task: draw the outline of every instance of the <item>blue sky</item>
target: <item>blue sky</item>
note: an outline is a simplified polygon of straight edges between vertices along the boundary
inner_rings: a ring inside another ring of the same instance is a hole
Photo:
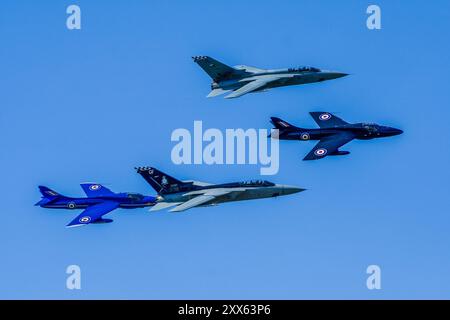
[[[2,1],[0,13],[1,61],[0,127],[2,182],[0,189],[4,197],[0,210],[3,226],[0,236],[0,298],[40,298],[231,299],[388,298],[450,298],[449,167],[448,120],[450,116],[448,42],[450,22],[446,15],[450,6],[448,1],[419,2],[401,1],[259,1],[257,6],[253,1],[101,1]],[[80,181],[97,181],[116,191],[154,192],[132,168],[137,165],[153,165],[179,178],[204,180],[218,183],[259,178],[259,165],[212,166],[204,165],[172,165],[170,132],[177,128],[192,128],[194,120],[201,120],[207,128],[270,128],[269,116],[278,116],[303,127],[315,127],[308,111],[331,111],[350,122],[371,121],[404,129],[404,135],[376,141],[354,141],[345,147],[351,155],[310,162],[300,161],[315,143],[280,142],[280,172],[271,181],[305,187],[309,191],[287,197],[227,204],[216,207],[195,209],[179,214],[143,210],[117,210],[108,216],[115,223],[72,229],[63,227],[78,213],[66,210],[48,210],[32,206],[40,197],[37,186],[42,183],[66,195],[81,196]],[[210,79],[190,58],[194,55],[209,55],[231,65],[244,64],[267,68],[309,65],[351,73],[349,77],[314,85],[282,88],[233,100],[207,99]],[[382,9],[382,30],[372,32],[366,28],[366,7],[375,2]],[[67,5],[78,4],[82,11],[82,30],[68,31],[65,25]],[[67,290],[65,268],[72,263],[82,267],[82,290]],[[374,263],[382,269],[382,290],[367,290],[365,268]]]

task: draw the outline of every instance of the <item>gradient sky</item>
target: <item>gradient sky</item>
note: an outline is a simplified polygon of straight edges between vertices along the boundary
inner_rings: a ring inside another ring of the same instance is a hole
[[[449,125],[450,118],[449,79],[449,1],[257,1],[142,1],[29,1],[3,1],[0,5],[0,88],[1,193],[4,197],[0,209],[3,226],[0,236],[0,298],[38,298],[75,299],[84,298],[187,299],[424,298],[450,298]],[[302,127],[315,127],[308,111],[331,111],[350,122],[375,122],[404,129],[404,135],[373,141],[354,141],[344,147],[351,155],[308,162],[300,161],[315,143],[281,141],[280,172],[267,180],[308,188],[307,192],[285,197],[228,204],[173,214],[163,211],[151,214],[145,209],[117,210],[107,216],[115,223],[70,229],[64,227],[79,211],[41,209],[32,205],[41,198],[36,186],[44,184],[66,195],[83,196],[79,182],[97,181],[116,191],[155,193],[132,168],[137,165],[153,165],[178,178],[204,180],[217,183],[259,178],[259,165],[174,165],[170,158],[172,130],[193,127],[193,120],[203,120],[204,128],[270,128],[269,116],[277,116]],[[209,91],[210,79],[190,58],[194,55],[209,55],[231,65],[244,64],[267,68],[309,65],[351,73],[349,77],[319,84],[281,88],[232,100],[205,98]],[[366,7],[374,2],[382,8],[382,31],[371,31],[366,28]],[[82,11],[82,30],[69,31],[66,27],[66,6],[78,3]],[[82,271],[82,290],[65,289],[67,265],[78,264]],[[382,290],[366,289],[366,268],[373,263],[382,269]]]

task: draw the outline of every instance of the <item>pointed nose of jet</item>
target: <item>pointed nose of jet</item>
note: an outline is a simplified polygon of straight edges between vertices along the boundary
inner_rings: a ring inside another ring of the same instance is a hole
[[[402,130],[390,127],[384,127],[383,130],[383,135],[388,136],[394,136],[402,134],[403,132]]]
[[[349,75],[348,73],[336,72],[332,72],[331,71],[330,76],[334,79],[345,77]]]
[[[336,71],[332,71],[324,70],[321,72],[327,77],[325,78],[329,80],[334,79],[336,79],[350,75],[348,73],[344,73]]]
[[[394,129],[393,132],[394,130],[394,135],[398,135],[403,134],[403,130],[399,129]]]
[[[282,193],[283,195],[287,195],[302,192],[306,190],[306,189],[294,186],[286,185],[282,185]]]

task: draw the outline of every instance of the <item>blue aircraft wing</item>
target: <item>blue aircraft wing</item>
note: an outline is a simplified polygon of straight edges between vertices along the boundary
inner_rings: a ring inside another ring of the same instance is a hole
[[[106,214],[119,207],[119,203],[112,201],[106,201],[101,203],[91,206],[84,210],[83,212],[67,225],[67,227],[73,227],[86,225],[97,221],[101,220],[102,216]]]
[[[316,145],[306,156],[303,160],[315,160],[323,158],[328,155],[331,155],[337,151],[338,151],[338,148],[349,142],[355,138],[355,134],[351,132],[341,132],[343,133],[338,133],[327,137],[320,140]]]
[[[108,197],[116,195],[115,193],[100,184],[94,183],[82,183],[80,185],[87,196],[88,197]]]

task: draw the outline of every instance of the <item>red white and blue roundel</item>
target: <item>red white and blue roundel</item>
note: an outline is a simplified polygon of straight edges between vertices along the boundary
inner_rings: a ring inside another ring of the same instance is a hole
[[[81,217],[79,220],[80,223],[87,223],[91,221],[91,217],[89,216],[83,216],[85,217]]]
[[[73,209],[77,206],[76,205],[74,202],[70,202],[67,204],[68,208]]]
[[[314,154],[317,156],[325,156],[327,153],[327,149],[323,148],[318,148],[320,149],[315,150]]]
[[[310,137],[309,133],[302,133],[301,135],[301,139],[304,140],[309,140],[310,138]]]
[[[329,120],[331,117],[332,116],[328,113],[324,113],[320,115],[319,118],[320,120],[325,121]]]
[[[101,186],[96,184],[92,185],[89,187],[90,190],[95,191],[101,188]]]

